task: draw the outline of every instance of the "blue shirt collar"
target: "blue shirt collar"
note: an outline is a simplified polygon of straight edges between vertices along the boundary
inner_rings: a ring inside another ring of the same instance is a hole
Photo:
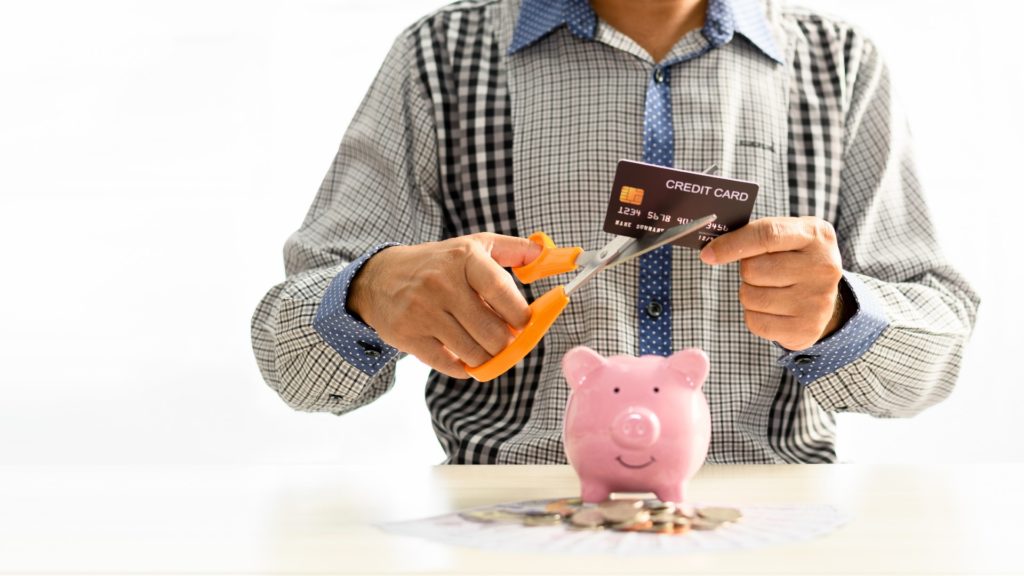
[[[586,0],[523,0],[518,19],[508,53],[513,54],[533,44],[564,24],[574,36],[584,40],[593,40],[596,30],[597,16]],[[735,32],[741,34],[766,55],[781,65],[784,61],[773,36],[761,0],[709,0],[703,33],[714,48],[730,42]]]

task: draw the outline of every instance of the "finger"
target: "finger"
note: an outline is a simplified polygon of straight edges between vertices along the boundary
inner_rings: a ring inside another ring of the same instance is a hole
[[[803,286],[796,286],[779,288],[755,286],[742,282],[739,291],[739,298],[742,305],[745,310],[787,317],[809,316],[819,317],[826,313],[830,313],[834,307],[834,296],[830,297],[825,293],[814,293]]]
[[[741,304],[746,311],[789,317],[798,315],[798,304],[793,303],[794,290],[790,288],[758,287],[742,282],[739,291],[739,299]]]
[[[815,234],[814,226],[806,219],[787,217],[772,217],[756,220],[739,229],[720,236],[707,245],[701,252],[701,259],[708,264],[724,264],[764,254],[802,249],[814,240]]]
[[[502,267],[518,267],[528,264],[538,257],[542,250],[541,246],[525,238],[494,234],[482,234],[481,243],[490,257]]]
[[[433,338],[425,338],[416,343],[415,349],[410,351],[419,360],[433,369],[450,377],[464,379],[468,379],[469,375],[465,370],[462,361],[450,351],[443,346],[440,341]]]
[[[446,348],[469,366],[477,366],[487,361],[492,357],[466,330],[451,313],[445,313],[436,320],[437,325],[433,334]]]
[[[785,252],[781,253],[764,254],[740,260],[740,276],[743,281],[754,286],[771,287],[787,287],[796,284],[808,275],[807,260],[802,252]]]
[[[817,341],[822,331],[813,320],[803,317],[788,317],[748,310],[744,310],[744,316],[746,325],[751,332],[759,337],[774,341],[785,348],[792,351],[799,351],[813,346]]]
[[[512,341],[513,335],[507,322],[501,317],[479,297],[475,295],[461,299],[453,303],[452,312],[455,318],[472,338],[491,356],[498,354]]]
[[[471,254],[466,263],[465,271],[468,284],[493,311],[509,325],[520,330],[530,321],[531,312],[525,299],[519,291],[512,277],[493,260],[482,253],[478,254]]]

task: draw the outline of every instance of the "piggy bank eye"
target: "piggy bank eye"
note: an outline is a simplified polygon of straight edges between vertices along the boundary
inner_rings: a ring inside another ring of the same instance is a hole
[[[619,387],[615,387],[613,390],[614,393],[617,394],[618,394],[620,390]]]
[[[653,389],[654,393],[659,393],[659,387],[654,387]]]

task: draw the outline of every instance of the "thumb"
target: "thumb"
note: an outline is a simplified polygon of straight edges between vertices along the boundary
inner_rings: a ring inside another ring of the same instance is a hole
[[[517,267],[526,265],[536,259],[542,251],[542,247],[528,239],[524,238],[494,234],[490,234],[484,239],[485,247],[492,258],[502,267]]]

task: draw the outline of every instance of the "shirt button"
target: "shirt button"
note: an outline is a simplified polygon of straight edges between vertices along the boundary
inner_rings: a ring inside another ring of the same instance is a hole
[[[656,83],[660,84],[664,82],[664,69],[661,67],[656,67],[654,71],[654,79]]]
[[[359,341],[358,344],[364,349],[364,353],[367,357],[372,358],[378,358],[382,355],[382,351],[380,347],[372,343],[363,341]]]
[[[793,360],[794,364],[799,365],[807,365],[813,363],[815,357],[808,355],[798,355]]]
[[[657,301],[650,301],[645,308],[647,315],[652,318],[656,318],[660,317],[663,312],[663,307],[661,303]]]

